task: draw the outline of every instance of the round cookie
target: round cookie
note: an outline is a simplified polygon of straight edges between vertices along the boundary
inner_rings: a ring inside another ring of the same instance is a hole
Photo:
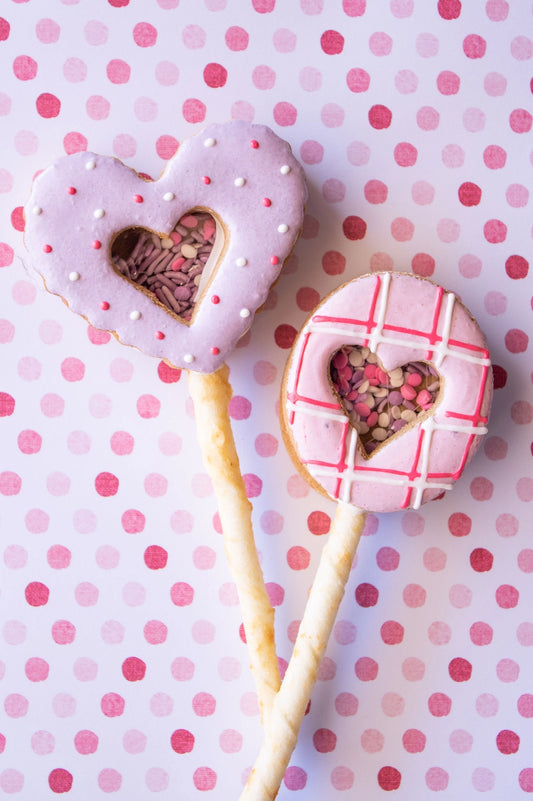
[[[285,441],[296,465],[311,485],[331,498],[369,511],[386,512],[418,507],[451,488],[478,447],[484,433],[492,398],[492,376],[486,342],[476,322],[456,297],[431,281],[407,274],[386,272],[363,276],[342,286],[327,297],[311,314],[295,341],[282,385],[282,424]],[[369,455],[361,448],[356,430],[349,422],[329,377],[330,362],[334,354],[345,345],[362,345],[375,353],[384,370],[390,371],[411,362],[429,362],[440,375],[440,394],[432,408],[378,447]]]
[[[210,126],[197,135],[183,142],[157,181],[146,180],[116,159],[85,152],[60,158],[34,180],[31,196],[25,207],[25,243],[35,267],[50,292],[61,296],[72,310],[86,318],[94,327],[113,332],[122,343],[136,347],[175,366],[207,374],[217,370],[250,326],[293,247],[302,225],[306,190],[303,172],[287,143],[267,127],[238,121]],[[204,282],[190,320],[183,320],[112,267],[112,249],[115,239],[127,229],[143,229],[167,235],[186,212],[200,209],[209,212],[218,224],[215,245],[205,268]]]

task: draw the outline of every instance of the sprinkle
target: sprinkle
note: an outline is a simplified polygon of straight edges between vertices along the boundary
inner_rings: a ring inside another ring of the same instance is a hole
[[[292,168],[288,165],[282,165],[280,169],[281,174],[286,175],[290,173],[291,169]]]
[[[141,314],[138,310],[134,310],[132,311],[131,311],[129,316],[132,321],[136,321],[140,319],[141,318]]]
[[[87,170],[91,170],[95,169],[96,165],[96,162],[93,160],[89,160],[91,161],[86,162],[85,167]]]
[[[67,193],[71,195],[77,194],[76,193],[77,191],[75,187],[71,186],[67,188]]]
[[[220,297],[217,295],[213,295],[211,298],[212,303],[216,305],[220,303]]]
[[[181,253],[184,258],[188,259],[195,258],[197,254],[197,249],[192,245],[187,243],[182,245],[181,246]]]
[[[38,206],[34,206],[32,209],[32,213],[35,215],[40,215],[42,212],[42,208]]]
[[[243,267],[247,265],[247,259],[243,257],[239,257],[236,261],[236,266],[241,267]]]
[[[74,271],[69,274],[69,280],[73,282],[75,282],[79,280],[80,278],[81,277],[79,272]]]
[[[252,140],[251,139],[250,144],[253,149],[258,149],[259,147],[259,142],[256,140]]]
[[[137,194],[136,193],[133,197],[133,200],[137,203],[142,203],[144,199],[141,195]]]
[[[184,361],[188,364],[193,363],[195,358],[194,355],[188,353],[184,355]]]
[[[155,332],[155,336],[158,340],[162,340],[165,338],[165,334],[159,330]]]
[[[172,201],[175,197],[174,193],[172,192],[166,192],[163,196],[163,200],[167,201]]]
[[[204,146],[208,148],[212,147],[216,144],[216,140],[214,138],[210,137],[204,140]]]
[[[105,301],[101,301],[100,306],[101,309],[105,311],[109,310],[110,306],[109,302]]]
[[[98,219],[102,218],[105,214],[105,210],[100,208],[98,208],[93,212],[93,216]]]
[[[270,263],[275,266],[279,264],[279,257],[275,255],[273,255],[270,259]]]
[[[241,309],[240,314],[241,318],[248,318],[250,315],[250,310],[246,308],[242,308],[244,309]]]
[[[289,229],[289,227],[288,225],[283,223],[279,225],[277,230],[278,230],[279,233],[287,233]]]
[[[98,240],[94,240],[92,243],[92,247],[97,250],[101,248],[101,242]]]
[[[211,184],[211,178],[208,176],[204,176],[203,175],[202,180],[205,185],[207,185]]]
[[[240,187],[244,186],[245,182],[245,179],[242,177],[237,177],[234,182],[234,184],[236,187]]]
[[[43,252],[48,253],[52,252],[52,246],[48,244],[45,244],[43,247]]]
[[[263,198],[262,202],[265,207],[269,207],[272,205],[272,201],[268,197],[264,197],[266,198]]]
[[[210,351],[212,355],[217,355],[220,353],[220,349],[217,347],[211,347]]]

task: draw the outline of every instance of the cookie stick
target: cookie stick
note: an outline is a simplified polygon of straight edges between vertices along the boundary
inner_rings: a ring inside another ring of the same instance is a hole
[[[449,490],[479,446],[486,427],[492,396],[489,356],[482,333],[465,307],[435,283],[409,275],[384,273],[356,279],[330,295],[310,317],[296,340],[285,374],[282,391],[283,433],[291,456],[308,482],[320,491],[339,502],[328,540],[323,552],[286,675],[276,699],[261,751],[240,801],[271,801],[275,798],[297,740],[299,730],[337,612],[368,511],[392,511],[417,507]],[[438,370],[443,382],[437,403],[410,426],[406,426],[368,458],[358,446],[357,435],[334,396],[328,373],[332,356],[347,343],[358,342],[378,355],[386,370],[396,369],[404,362],[430,361]],[[365,497],[369,505],[362,509]]]
[[[215,374],[252,322],[293,247],[302,225],[306,191],[303,171],[286,143],[267,127],[234,121],[209,127],[182,143],[158,180],[149,182],[117,160],[85,151],[58,160],[36,177],[25,211],[25,243],[36,271],[40,273],[49,292],[61,296],[72,310],[87,319],[94,327],[113,332],[118,340],[176,367],[207,375]],[[201,210],[214,217],[217,227],[216,247],[202,274],[203,283],[190,320],[184,320],[131,276],[124,277],[112,262],[114,244],[126,234],[133,236],[143,229],[150,234],[165,236],[188,211]],[[254,657],[253,668],[260,687],[265,686],[260,675],[276,675],[277,663],[272,630],[264,647],[250,647]],[[254,548],[246,521],[244,540],[248,545],[254,562]],[[268,604],[266,619],[272,621],[272,610]],[[265,585],[259,572],[256,585]],[[261,708],[268,706],[260,696]]]

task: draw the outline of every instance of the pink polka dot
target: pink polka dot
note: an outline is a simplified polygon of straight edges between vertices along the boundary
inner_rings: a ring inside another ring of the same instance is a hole
[[[466,130],[473,133],[479,132],[484,129],[486,120],[486,115],[481,109],[475,108],[468,108],[463,115],[463,124]]]
[[[365,144],[361,142],[353,142],[348,145],[347,152],[348,161],[355,166],[362,166],[368,163],[370,156],[370,148]]]
[[[469,34],[463,41],[463,51],[468,58],[475,59],[483,58],[485,56],[487,43],[479,34]]]
[[[36,100],[36,108],[38,113],[42,118],[47,119],[54,118],[58,116],[60,112],[61,104],[60,100],[55,95],[48,93],[41,93]]]
[[[297,110],[295,106],[288,102],[284,101],[278,103],[274,106],[273,113],[274,119],[277,124],[284,127],[294,125],[297,117]]]
[[[161,406],[159,399],[152,395],[143,395],[138,398],[136,406],[139,416],[144,419],[153,419],[159,415]]]
[[[81,360],[75,357],[67,357],[61,364],[61,373],[63,377],[66,380],[70,382],[76,382],[83,379],[85,372],[85,365]]]
[[[125,630],[123,625],[117,621],[112,620],[108,620],[101,626],[100,634],[103,641],[108,644],[118,644],[122,642],[124,638]]]
[[[449,597],[451,605],[460,609],[468,607],[471,603],[472,599],[472,591],[464,585],[456,584],[451,587],[449,593]]]
[[[504,167],[506,163],[507,157],[506,151],[498,145],[488,145],[483,152],[483,159],[486,166],[490,169],[500,169]]]
[[[389,108],[380,104],[378,104],[371,107],[368,113],[368,117],[371,127],[377,130],[382,130],[390,127],[392,120],[392,113]]]
[[[421,753],[425,749],[427,737],[424,733],[417,729],[410,729],[405,731],[402,737],[402,742],[405,750],[409,753]]]
[[[516,133],[525,133],[531,130],[533,121],[533,117],[531,113],[524,109],[519,108],[512,111],[509,120],[511,129]]]
[[[42,438],[39,433],[31,430],[27,430],[20,432],[17,438],[17,443],[19,448],[22,453],[29,455],[37,453],[40,451],[42,444]]]
[[[121,431],[117,431],[112,434],[110,441],[111,450],[118,455],[128,455],[132,453],[134,445],[134,437],[127,432]]]
[[[374,55],[379,57],[388,55],[392,52],[393,40],[386,32],[374,32],[369,39],[369,46],[370,50]]]
[[[415,44],[417,52],[422,58],[428,58],[436,56],[439,51],[439,41],[435,35],[425,32],[418,35]]]
[[[183,29],[182,38],[183,43],[187,49],[199,49],[203,48],[206,42],[206,34],[203,28],[197,25],[188,25]]]
[[[457,94],[460,89],[460,78],[456,73],[446,70],[439,73],[437,77],[437,88],[440,93],[445,96],[449,96]]]
[[[89,117],[95,121],[107,119],[110,112],[110,104],[107,99],[99,95],[91,95],[86,102],[86,110]]]
[[[240,52],[247,49],[249,42],[249,34],[245,29],[239,26],[231,26],[226,30],[225,39],[226,44],[229,49],[235,52]]]
[[[388,192],[388,188],[386,184],[378,180],[374,179],[367,182],[364,187],[364,194],[367,201],[372,204],[379,204],[383,203],[387,200]]]
[[[10,718],[17,719],[27,715],[29,707],[29,702],[27,698],[18,693],[13,693],[6,696],[4,700],[4,709],[6,713]]]
[[[213,62],[211,62],[204,67],[203,76],[204,80],[208,87],[213,88],[218,88],[223,87],[226,83],[228,74],[226,69],[223,65]],[[266,87],[257,87],[261,89]]]
[[[76,628],[72,623],[66,620],[57,620],[52,626],[52,637],[55,643],[62,645],[69,644],[74,641],[76,633]]]
[[[491,72],[486,75],[484,81],[484,88],[487,94],[492,97],[499,97],[505,94],[507,86],[507,79],[499,73]]]
[[[438,692],[431,694],[428,700],[428,708],[431,715],[435,717],[445,717],[450,713],[452,704],[451,698],[442,692]]]
[[[428,205],[433,202],[435,195],[435,190],[434,186],[423,180],[421,180],[414,183],[411,189],[411,195],[414,202],[418,205]]]
[[[517,708],[520,715],[525,718],[533,718],[533,694],[524,694],[519,697],[517,704]]]
[[[6,496],[13,496],[19,494],[22,486],[22,479],[19,474],[12,471],[4,471],[0,473],[0,494]]]
[[[114,59],[107,63],[106,72],[107,76],[111,83],[116,84],[123,84],[129,81],[131,73],[131,69],[128,63],[120,59]]]
[[[424,588],[417,584],[408,584],[403,591],[403,599],[405,604],[410,608],[417,608],[422,606],[425,604],[427,592]]]
[[[157,118],[158,110],[158,105],[154,99],[147,97],[140,97],[135,100],[134,105],[134,111],[136,118],[143,122],[150,122]]]
[[[300,767],[292,765],[287,770],[284,777],[284,784],[289,790],[296,791],[304,789],[307,783],[307,773]]]
[[[39,682],[44,681],[48,678],[49,672],[49,665],[47,661],[38,657],[32,657],[26,661],[24,669],[25,674],[28,679],[33,682]]]
[[[347,85],[351,92],[357,93],[366,92],[370,85],[370,76],[368,72],[361,68],[353,68],[347,73],[346,80]]]
[[[98,494],[103,497],[115,496],[119,488],[119,479],[114,474],[107,472],[101,472],[95,479],[95,489]]]
[[[216,699],[210,693],[200,692],[195,695],[192,701],[192,706],[196,715],[200,717],[208,717],[214,714],[216,707]]]
[[[397,693],[393,692],[386,692],[381,699],[381,706],[384,713],[387,717],[396,717],[401,715],[405,708],[405,699]]]
[[[320,46],[324,53],[328,55],[335,55],[340,54],[343,50],[345,41],[343,35],[335,30],[327,30],[320,36]]]
[[[440,219],[437,224],[437,234],[440,240],[445,243],[449,243],[457,241],[460,235],[461,227],[459,223],[452,219]]]
[[[507,0],[487,0],[485,7],[486,13],[489,19],[496,22],[503,21],[507,18],[509,11],[509,5]]]
[[[369,657],[360,657],[355,664],[355,673],[358,679],[365,682],[376,680],[378,673],[378,663],[373,659]]]
[[[503,609],[509,609],[514,608],[518,605],[519,597],[519,592],[516,587],[508,584],[503,584],[498,587],[495,594],[496,601],[499,607]]]
[[[430,254],[418,253],[413,258],[411,263],[412,269],[415,275],[419,275],[423,277],[429,277],[434,273],[435,267],[435,260]]]
[[[84,28],[84,35],[87,43],[93,46],[98,46],[106,43],[108,38],[108,29],[105,24],[97,20],[92,20],[87,22]]]
[[[401,142],[394,147],[394,158],[397,164],[402,167],[408,167],[412,166],[417,162],[418,152],[415,146],[406,142]]]
[[[480,275],[482,268],[482,262],[478,257],[471,254],[464,254],[459,259],[458,263],[459,271],[463,277],[470,279],[477,277]]]
[[[406,218],[398,217],[393,220],[391,224],[391,234],[396,241],[403,242],[411,240],[414,234],[415,227],[412,221]]]
[[[26,81],[34,79],[36,77],[38,68],[37,62],[29,56],[25,55],[21,55],[16,57],[13,62],[13,70],[15,77],[22,81]]]
[[[483,230],[485,238],[489,243],[496,244],[505,241],[507,234],[507,226],[501,220],[495,219],[491,219],[485,223]]]
[[[533,793],[533,768],[525,768],[520,771],[518,779],[520,788],[525,792]]]
[[[44,44],[51,44],[58,41],[60,34],[60,25],[52,19],[45,18],[38,21],[36,25],[36,33],[38,40]]]
[[[107,570],[116,568],[120,561],[120,551],[113,546],[109,545],[101,545],[96,551],[95,556],[95,560],[98,566],[102,569]]]
[[[454,144],[450,144],[445,146],[442,152],[442,160],[445,166],[451,168],[456,168],[462,166],[464,162],[465,156],[463,149],[458,145]]]
[[[197,99],[193,98],[185,100],[182,107],[183,118],[190,123],[199,123],[204,121],[206,113],[206,107],[204,103]]]
[[[84,81],[87,75],[87,66],[84,61],[75,57],[71,57],[64,62],[63,67],[63,75],[68,82],[75,83]]]
[[[533,645],[533,623],[529,622],[523,622],[518,626],[516,634],[518,642],[523,646],[527,647]]]
[[[487,293],[484,300],[484,304],[487,311],[490,315],[495,316],[505,313],[507,306],[507,297],[500,292],[494,291]]]
[[[17,369],[18,375],[22,380],[29,381],[33,381],[38,380],[41,374],[41,363],[32,357],[24,357],[18,362]]]
[[[88,147],[88,142],[85,136],[78,132],[68,132],[63,139],[63,146],[66,154],[68,155],[79,152],[86,151]]]
[[[292,31],[285,28],[282,28],[275,31],[273,35],[273,45],[277,52],[282,53],[286,53],[293,52],[296,47],[297,39],[296,34]]]
[[[17,770],[12,768],[5,768],[0,774],[0,788],[7,793],[11,794],[21,792],[24,786],[24,774]]]
[[[520,329],[510,329],[505,335],[505,343],[507,350],[512,353],[521,353],[527,350],[529,339],[528,335]]]
[[[94,606],[97,604],[99,596],[99,591],[97,587],[90,582],[81,582],[76,587],[74,591],[74,596],[79,606],[86,608]]]
[[[95,733],[89,730],[79,730],[74,737],[74,745],[78,753],[85,755],[92,754],[97,751],[99,739]]]
[[[135,155],[137,147],[135,139],[131,136],[127,134],[118,134],[113,140],[113,151],[116,156],[123,159],[131,158]]]
[[[517,662],[509,658],[500,659],[496,666],[496,673],[500,681],[507,683],[512,683],[518,679],[520,672],[520,667]]]
[[[398,92],[402,94],[409,94],[415,92],[418,87],[418,78],[416,74],[410,70],[406,69],[402,69],[397,72],[395,76],[395,86]]]
[[[506,199],[509,205],[514,208],[518,208],[526,206],[529,201],[529,190],[521,184],[514,183],[508,186],[506,193]]]
[[[63,473],[58,471],[51,473],[46,477],[46,486],[49,493],[55,497],[59,497],[68,494],[70,487],[70,477]]]
[[[443,570],[446,566],[447,557],[445,552],[439,548],[435,547],[427,548],[423,555],[423,561],[425,568],[431,572],[437,572]]]
[[[385,739],[382,733],[376,729],[365,729],[361,736],[361,746],[366,753],[377,753],[383,749]]]
[[[176,84],[179,78],[179,69],[173,62],[167,61],[161,61],[156,65],[155,72],[155,76],[158,83],[163,86],[171,86]]]
[[[344,123],[345,113],[344,109],[336,103],[327,103],[322,107],[320,116],[321,120],[325,127],[332,128],[340,127]]]
[[[433,791],[443,791],[448,787],[449,779],[449,775],[443,768],[437,767],[433,767],[426,771],[425,778],[426,784],[429,789]]]
[[[101,700],[100,704],[101,712],[108,718],[119,717],[123,714],[125,707],[125,699],[117,693],[111,692],[104,695]]]
[[[97,782],[100,789],[106,793],[118,792],[120,790],[122,783],[122,776],[118,771],[112,768],[105,768],[98,773]]]
[[[440,115],[438,111],[431,107],[427,106],[419,109],[416,116],[417,124],[421,130],[428,131],[432,131],[438,128],[440,120]]]
[[[533,55],[533,43],[531,39],[523,35],[518,35],[511,42],[511,53],[514,58],[519,61],[523,61],[531,59]]]
[[[45,730],[39,730],[34,733],[31,738],[31,746],[34,753],[40,755],[44,755],[52,753],[55,747],[55,738],[51,733]]]
[[[215,771],[209,767],[204,766],[196,769],[193,774],[193,781],[195,788],[201,791],[209,791],[215,788],[217,781],[217,775]],[[253,0],[255,5],[259,3],[264,1],[262,0]]]
[[[136,44],[140,47],[145,48],[155,46],[157,39],[157,30],[154,26],[147,22],[138,22],[133,29],[133,38]]]
[[[450,626],[445,621],[435,621],[428,627],[428,637],[431,643],[438,646],[449,644],[452,635]]]
[[[47,563],[54,569],[65,569],[70,565],[71,559],[71,552],[67,547],[60,545],[54,545],[49,548],[47,552]]]
[[[74,662],[73,670],[75,677],[80,681],[87,682],[92,681],[96,678],[98,671],[98,665],[94,660],[88,657],[80,657]]]
[[[11,98],[4,93],[0,91],[0,116],[7,116],[10,112],[12,103]]]
[[[526,573],[533,573],[533,550],[527,548],[520,551],[517,558],[517,562],[519,569]]]

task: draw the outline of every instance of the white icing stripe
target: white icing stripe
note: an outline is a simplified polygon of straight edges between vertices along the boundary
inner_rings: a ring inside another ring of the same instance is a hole
[[[453,310],[455,301],[455,295],[452,293],[448,293],[442,335],[442,340],[435,348],[433,361],[436,367],[440,366],[444,357],[450,354],[449,345],[449,340]]]
[[[291,412],[317,417],[337,422],[346,422],[348,418],[340,408],[338,411],[332,410],[325,410],[320,408],[315,405],[309,404],[303,401],[294,402],[288,401],[287,404],[287,409]]]
[[[380,284],[379,295],[379,309],[377,322],[369,340],[370,351],[375,352],[377,345],[382,339],[382,333],[388,302],[390,289],[391,279],[390,273],[385,273],[382,277]]]

